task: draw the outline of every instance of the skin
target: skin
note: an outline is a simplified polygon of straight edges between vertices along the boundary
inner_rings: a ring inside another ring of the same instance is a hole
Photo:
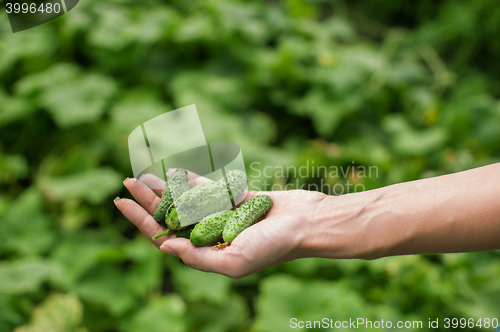
[[[500,249],[500,163],[449,175],[397,184],[370,191],[339,196],[329,196],[321,193],[301,190],[258,192],[254,191],[248,192],[245,201],[259,194],[271,195],[273,207],[262,221],[246,229],[224,250],[214,250],[208,247],[196,247],[187,239],[175,239],[175,232],[151,242],[164,252],[178,257],[191,267],[202,271],[219,273],[235,279],[241,278],[272,266],[299,258],[316,257],[343,259],[374,259],[388,256],[412,254],[469,252]],[[138,179],[127,179],[123,182],[137,202],[126,198],[114,200],[117,208],[150,239],[155,234],[165,230],[151,217],[160,200],[161,190],[165,182],[149,173]],[[189,172],[191,187],[209,180]]]

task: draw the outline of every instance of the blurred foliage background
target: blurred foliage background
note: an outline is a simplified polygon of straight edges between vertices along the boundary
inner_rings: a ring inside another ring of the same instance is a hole
[[[353,181],[371,189],[390,184],[459,171],[500,161],[500,7],[495,0],[392,2],[378,0],[336,1],[285,0],[281,1],[192,0],[178,1],[85,0],[65,16],[35,29],[15,34],[4,32],[0,37],[0,331],[150,331],[182,332],[187,331],[286,331],[292,316],[300,320],[366,318],[374,320],[421,320],[426,324],[429,318],[500,318],[500,254],[496,252],[395,257],[372,261],[307,259],[286,263],[240,280],[199,272],[158,251],[115,209],[112,200],[115,196],[130,197],[120,182],[131,173],[126,139],[133,128],[153,117],[185,105],[197,104],[207,140],[239,143],[248,166],[258,161],[248,175],[258,180],[258,170],[266,166],[343,165],[378,166],[377,178],[326,178],[332,184]],[[320,183],[318,176],[307,179],[273,178],[269,183]],[[0,18],[6,24],[4,12]]]

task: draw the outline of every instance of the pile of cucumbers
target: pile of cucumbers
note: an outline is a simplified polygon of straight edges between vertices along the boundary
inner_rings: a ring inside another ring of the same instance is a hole
[[[263,217],[272,208],[272,201],[269,195],[259,195],[247,201],[233,211],[231,202],[246,190],[247,180],[245,173],[239,170],[232,170],[227,173],[226,177],[218,181],[207,182],[190,189],[187,171],[183,169],[177,169],[170,177],[163,191],[161,200],[153,216],[157,222],[166,224],[167,230],[154,236],[153,240],[166,235],[171,231],[177,231],[177,237],[188,238],[196,246],[206,246],[220,243],[213,248],[223,248],[231,242],[245,229]],[[190,225],[186,227],[181,227],[180,219]]]

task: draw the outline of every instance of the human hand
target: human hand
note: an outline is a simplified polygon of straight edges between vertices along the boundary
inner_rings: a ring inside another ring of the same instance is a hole
[[[273,206],[264,219],[243,231],[229,246],[222,250],[215,250],[208,247],[196,247],[188,239],[178,238],[172,233],[151,242],[161,250],[167,253],[178,257],[191,267],[202,271],[219,273],[235,279],[244,277],[269,267],[304,256],[305,252],[302,243],[309,230],[312,217],[318,204],[326,196],[322,193],[299,190],[289,191],[249,191],[244,201],[258,195],[265,194],[270,196],[273,202]],[[123,182],[137,202],[129,199],[121,199],[115,200],[115,204],[128,220],[138,227],[140,231],[150,239],[156,234],[163,231],[167,227],[157,223],[152,216],[160,200],[162,190],[149,188],[164,188],[165,182],[154,175],[146,174],[139,179],[128,179]],[[192,185],[197,185],[210,180],[198,176],[191,172],[187,172]]]

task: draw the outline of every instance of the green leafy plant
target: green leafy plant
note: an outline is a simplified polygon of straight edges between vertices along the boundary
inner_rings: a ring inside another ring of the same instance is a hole
[[[428,1],[410,2],[285,0],[281,2],[217,1],[83,1],[71,12],[28,33],[0,34],[0,291],[0,331],[164,331],[288,331],[291,318],[310,320],[326,317],[413,320],[500,317],[499,252],[393,257],[372,261],[305,259],[285,263],[240,280],[193,270],[175,258],[163,255],[114,208],[111,199],[130,195],[121,187],[121,180],[132,174],[126,138],[135,127],[159,114],[196,103],[207,141],[238,143],[245,157],[249,190],[278,188],[324,190],[324,185],[360,184],[367,190],[399,182],[450,173],[500,161],[500,39],[500,8],[495,1]],[[307,177],[275,171],[288,165],[312,171],[315,166],[377,166],[377,172],[370,177],[316,174]]]

